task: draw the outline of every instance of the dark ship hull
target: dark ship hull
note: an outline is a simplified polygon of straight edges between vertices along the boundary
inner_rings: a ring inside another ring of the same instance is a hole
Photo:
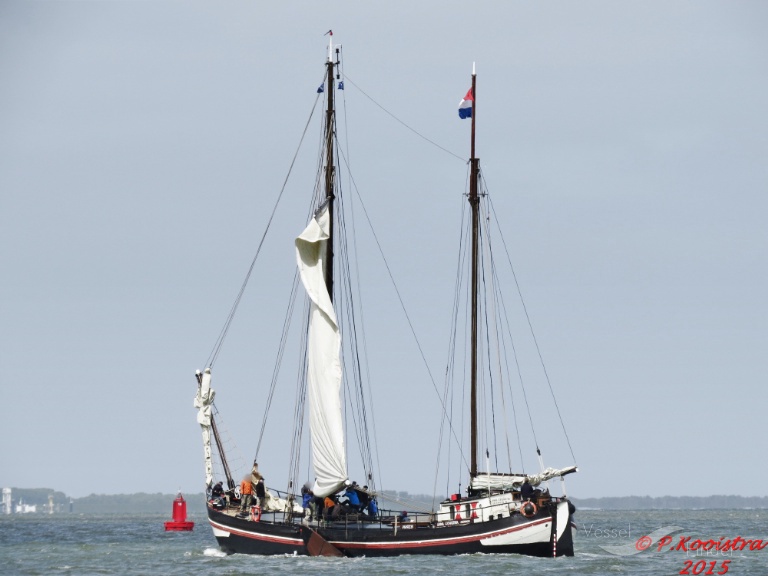
[[[518,513],[482,521],[472,518],[439,523],[431,522],[397,523],[393,518],[377,520],[348,518],[339,521],[314,523],[288,522],[268,518],[268,513],[258,521],[208,508],[209,520],[221,549],[228,553],[267,555],[338,555],[352,557],[376,557],[421,554],[451,555],[477,553],[513,553],[540,557],[573,556],[573,546],[571,516],[574,508],[565,498],[541,507],[530,518]]]

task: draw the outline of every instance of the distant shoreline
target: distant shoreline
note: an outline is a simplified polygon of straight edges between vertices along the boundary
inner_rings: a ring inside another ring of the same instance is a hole
[[[704,497],[682,496],[664,496],[660,497],[640,496],[607,497],[597,498],[571,498],[576,507],[609,510],[665,510],[684,509],[688,510],[703,509],[768,509],[768,496],[759,497],[732,495],[713,495]]]
[[[166,513],[170,515],[176,493],[102,494],[93,494],[80,498],[72,498],[63,493],[45,488],[26,489],[12,488],[13,503],[22,502],[29,505],[36,505],[36,514],[49,513],[53,503],[53,513],[100,514],[119,513],[123,514],[138,513]],[[758,497],[731,495],[713,495],[704,497],[682,496],[664,496],[660,497],[636,496],[589,498],[571,498],[576,508],[602,510],[668,510],[683,509],[687,510],[706,509],[768,509],[768,496]],[[413,508],[428,511],[432,505],[432,497],[428,495],[388,491],[379,499],[393,502],[400,500],[408,502]],[[184,494],[189,514],[205,514],[205,495],[201,493]]]

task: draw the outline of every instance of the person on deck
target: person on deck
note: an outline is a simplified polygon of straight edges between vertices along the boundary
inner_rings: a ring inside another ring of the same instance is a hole
[[[369,501],[367,508],[368,514],[373,518],[377,517],[378,513],[378,509],[376,500],[377,499],[373,498]]]
[[[304,515],[311,521],[313,517],[314,508],[313,504],[314,500],[313,492],[305,487],[302,487],[302,506],[304,510]]]
[[[325,519],[328,520],[338,517],[340,513],[340,507],[337,500],[335,496],[330,496],[330,495],[325,498],[324,503],[324,510],[323,514]]]
[[[368,486],[363,486],[363,489],[357,489],[357,493],[360,500],[361,510],[366,510],[372,497],[368,491]]]
[[[347,503],[354,511],[358,512],[362,512],[362,507],[355,485],[349,485],[346,489],[344,494],[347,498]]]
[[[215,508],[220,509],[224,508],[226,502],[224,496],[224,492],[222,482],[218,482],[212,487],[210,498],[211,502]]]
[[[258,504],[263,511],[265,509],[266,491],[264,482],[264,478],[265,477],[261,476],[255,486],[255,493],[258,500]]]
[[[250,475],[246,475],[243,479],[240,486],[241,500],[240,512],[242,513],[246,512],[252,501],[253,488]]]
[[[523,501],[530,500],[534,494],[534,490],[532,486],[529,481],[528,477],[526,477],[521,487],[521,497]]]
[[[251,473],[251,481],[255,487],[259,480],[263,478],[262,474],[259,472],[258,463],[254,461]]]
[[[310,504],[310,508],[312,512],[313,517],[318,521],[322,518],[323,514],[324,503],[324,499],[313,494],[312,500]]]

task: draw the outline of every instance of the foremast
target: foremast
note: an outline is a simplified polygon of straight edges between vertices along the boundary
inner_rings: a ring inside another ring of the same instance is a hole
[[[312,490],[315,496],[322,497],[338,492],[348,480],[341,400],[342,369],[341,362],[341,338],[339,325],[332,298],[334,282],[333,245],[335,183],[334,146],[335,140],[334,75],[336,64],[333,60],[333,45],[331,38],[326,66],[327,111],[325,121],[325,156],[324,191],[319,191],[319,206],[307,226],[295,240],[297,263],[301,280],[310,301],[307,335],[306,395],[309,412],[309,422],[315,482]]]
[[[328,57],[326,65],[327,71],[327,101],[325,135],[326,160],[325,175],[325,202],[328,208],[329,226],[329,239],[326,246],[325,263],[325,283],[332,302],[334,278],[333,270],[334,221],[334,205],[335,165],[333,148],[335,125],[334,80],[334,71],[335,65],[333,57],[333,31],[329,30],[329,40]]]
[[[478,342],[478,271],[479,249],[479,196],[478,192],[479,160],[475,155],[476,96],[476,77],[475,68],[473,64],[471,95],[472,99],[471,124],[471,145],[469,203],[471,208],[472,231],[471,260],[471,359],[470,389],[471,403],[470,432],[471,454],[470,477],[473,478],[477,476],[477,463],[478,459],[477,450],[477,431],[478,427],[477,406]]]

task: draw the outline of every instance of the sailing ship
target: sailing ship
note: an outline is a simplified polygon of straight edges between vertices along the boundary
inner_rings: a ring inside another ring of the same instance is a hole
[[[458,468],[468,481],[465,490],[435,498],[432,510],[384,510],[386,493],[379,489],[371,455],[364,455],[365,487],[350,481],[346,458],[341,378],[363,378],[357,352],[347,353],[343,342],[358,339],[356,330],[340,328],[341,315],[350,316],[355,306],[338,302],[349,280],[337,281],[335,272],[346,270],[350,264],[337,262],[352,252],[343,244],[337,164],[335,90],[342,88],[339,47],[334,47],[331,32],[323,87],[317,88],[325,103],[324,131],[312,218],[294,242],[299,276],[308,300],[304,314],[307,324],[299,376],[299,399],[294,410],[296,423],[285,490],[278,490],[272,482],[252,499],[238,489],[238,478],[233,474],[218,424],[211,381],[211,365],[196,374],[198,388],[195,403],[203,436],[208,519],[221,549],[229,553],[283,555],[389,556],[415,554],[514,553],[543,557],[573,556],[572,519],[575,509],[565,494],[563,477],[577,470],[575,464],[561,469],[545,468],[539,452],[539,467],[536,473],[480,470],[479,414],[483,402],[494,402],[478,392],[482,357],[478,341],[481,331],[481,276],[482,219],[479,160],[475,157],[476,75],[473,66],[472,87],[460,106],[459,116],[472,121],[468,202],[471,224],[469,256],[468,311],[470,361],[468,365],[469,397],[469,461],[465,458],[466,445],[460,451]],[[309,421],[313,480],[303,485],[299,464],[304,421]],[[355,399],[355,435],[368,447],[365,408]],[[455,441],[456,431],[443,397],[439,403],[447,436]],[[550,480],[560,478],[563,495],[555,496],[549,490]],[[262,481],[256,457],[250,475],[252,485]]]

